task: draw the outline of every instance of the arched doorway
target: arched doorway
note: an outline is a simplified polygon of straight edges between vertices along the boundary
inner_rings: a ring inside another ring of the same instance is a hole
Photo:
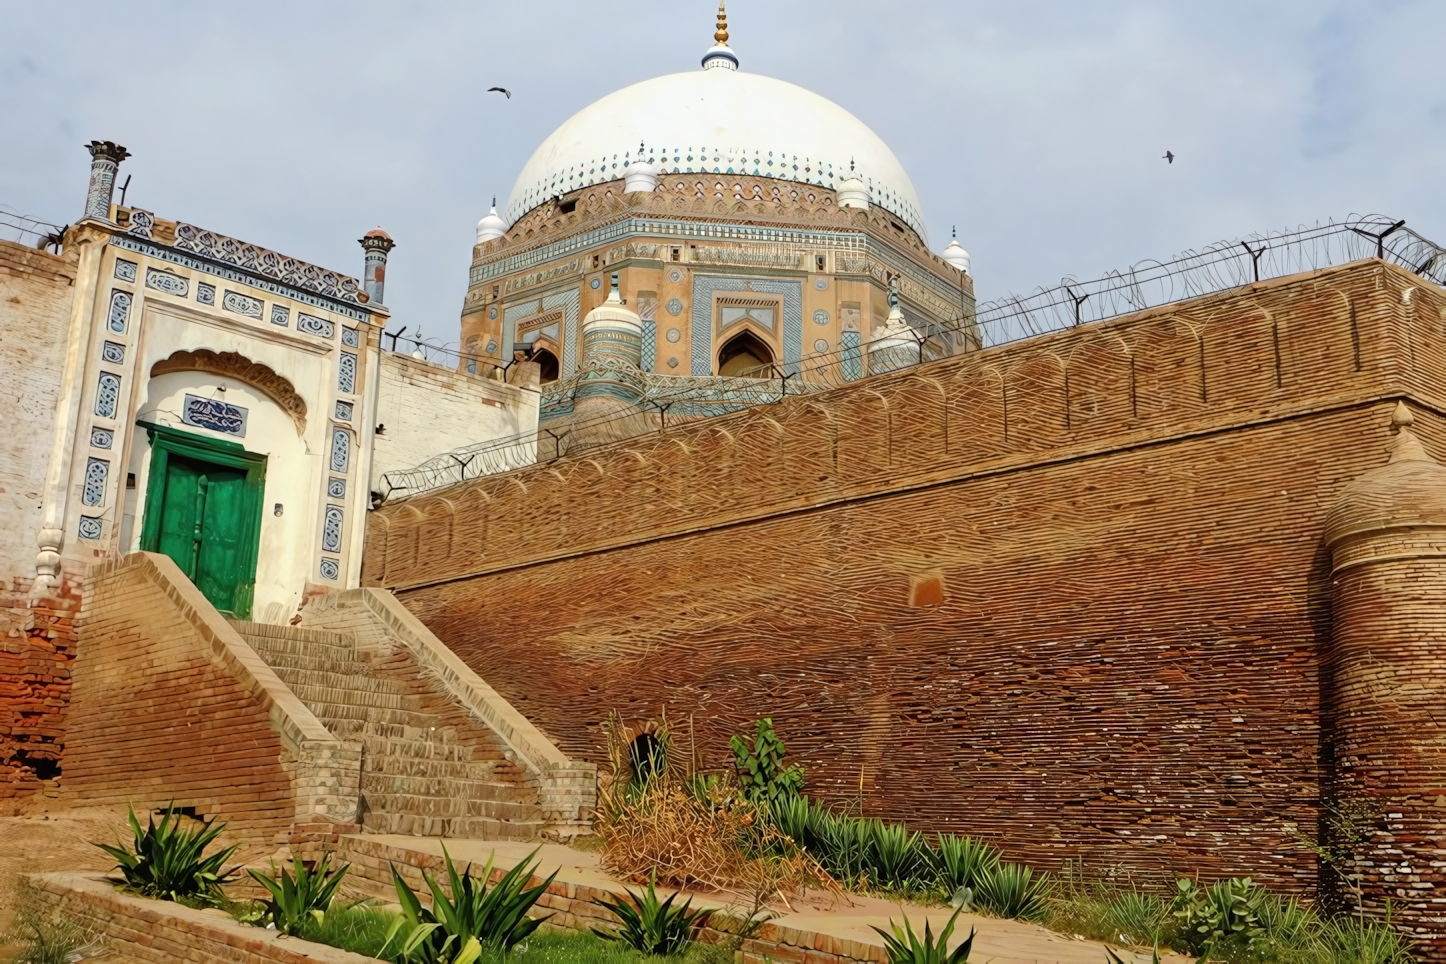
[[[766,367],[774,361],[773,352],[765,342],[751,331],[743,331],[731,338],[720,348],[718,356],[719,374],[723,376],[738,376],[767,377]]]
[[[552,352],[545,348],[541,348],[534,351],[530,359],[540,365],[540,382],[545,384],[559,380],[560,364],[558,359]]]

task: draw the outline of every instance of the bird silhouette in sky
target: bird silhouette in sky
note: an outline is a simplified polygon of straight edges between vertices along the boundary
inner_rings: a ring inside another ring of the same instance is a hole
[[[1173,164],[1173,162],[1175,155],[1171,151],[1167,150],[1166,154],[1162,156],[1164,160],[1165,158],[1169,164]]]
[[[503,93],[509,100],[512,95],[510,91],[504,88],[498,87],[489,88],[488,92],[496,92]]]

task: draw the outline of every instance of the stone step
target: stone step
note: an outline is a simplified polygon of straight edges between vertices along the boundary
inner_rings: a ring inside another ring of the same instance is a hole
[[[289,679],[284,672],[277,673],[299,699],[321,716],[315,707],[337,705],[343,705],[415,712],[422,712],[420,699],[414,695],[382,691],[372,692],[358,688],[338,688],[305,684]]]
[[[543,826],[541,821],[514,822],[483,818],[463,818],[429,817],[403,813],[366,813],[361,822],[364,832],[380,834],[405,834],[417,836],[432,836],[465,839],[498,840],[530,840],[536,838]]]
[[[526,773],[506,761],[471,762],[467,761],[413,760],[366,756],[366,775],[373,775],[379,780],[443,780],[461,784],[474,782],[514,786],[520,785],[527,777]]]
[[[340,661],[355,660],[357,656],[355,644],[348,637],[337,636],[332,642],[310,639],[297,639],[241,633],[243,640],[259,653],[267,654],[267,658],[306,657],[323,657]]]
[[[324,645],[342,645],[351,646],[355,644],[354,634],[342,631],[326,630],[252,622],[227,618],[228,623],[243,637],[248,636],[289,641],[316,643]]]
[[[332,658],[324,655],[306,656],[287,653],[271,653],[261,647],[253,647],[266,662],[276,670],[311,671],[376,678],[372,664],[368,660],[352,656],[341,658]]]
[[[430,727],[417,727],[401,724],[369,722],[364,720],[346,719],[335,719],[324,722],[332,736],[342,740],[414,742],[418,741],[443,744],[452,744],[457,742],[456,728],[450,726]]]
[[[392,740],[363,736],[362,740],[369,765],[379,768],[383,772],[399,772],[407,766],[420,763],[464,763],[489,761],[501,758],[500,752],[494,756],[478,755],[474,746],[450,741]]]
[[[371,675],[369,671],[346,672],[296,668],[283,664],[271,664],[278,675],[292,688],[303,686],[329,689],[357,694],[359,698],[371,699],[375,694],[385,694],[397,696],[414,696],[412,689],[406,682]],[[370,670],[363,664],[357,664],[358,670]]]
[[[370,790],[363,787],[362,794],[365,812],[386,813],[405,813],[422,816],[456,818],[483,818],[521,822],[541,820],[541,808],[534,802],[493,799],[483,796],[455,797],[402,792],[392,793]]]
[[[331,729],[331,722],[351,720],[369,723],[392,724],[414,727],[424,732],[439,727],[439,719],[435,714],[354,704],[324,703],[307,703],[309,709]]]

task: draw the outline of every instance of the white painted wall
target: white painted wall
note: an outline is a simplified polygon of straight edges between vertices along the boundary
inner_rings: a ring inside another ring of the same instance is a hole
[[[320,506],[315,496],[322,486],[325,467],[322,454],[310,451],[290,416],[261,391],[234,379],[198,372],[175,372],[151,378],[136,419],[215,439],[242,444],[247,451],[267,456],[253,619],[276,623],[284,622],[299,608],[302,588],[309,574],[311,533],[319,528]],[[146,431],[137,429],[126,470],[135,476],[134,498],[126,499],[129,511],[121,529],[124,552],[138,551],[147,489],[150,483],[151,449]],[[219,399],[247,410],[248,419],[244,438],[182,423],[181,413],[185,394]]]
[[[34,575],[38,532],[43,514],[43,495],[65,360],[74,263],[10,242],[0,240],[0,370],[5,373],[0,385],[0,587],[11,588],[13,579],[27,580]]]
[[[426,460],[459,447],[537,432],[539,392],[433,364],[400,353],[382,352],[377,420],[386,430],[375,437],[371,482],[372,491],[382,490],[381,476],[389,471],[414,468]]]

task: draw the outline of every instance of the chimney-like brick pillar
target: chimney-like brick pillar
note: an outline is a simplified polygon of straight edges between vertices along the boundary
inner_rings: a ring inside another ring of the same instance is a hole
[[[363,284],[370,303],[377,305],[384,305],[384,291],[387,261],[389,253],[395,246],[395,242],[379,227],[365,234],[359,241],[365,252]]]
[[[109,221],[111,204],[119,163],[131,155],[126,149],[110,141],[91,141],[87,148],[93,156],[84,218]]]
[[[1391,921],[1414,942],[1421,960],[1446,961],[1446,468],[1433,461],[1411,430],[1412,415],[1399,403],[1392,421],[1397,431],[1389,462],[1350,483],[1327,512],[1326,541],[1332,556],[1332,674],[1335,762],[1334,792],[1342,818],[1355,823],[1361,836],[1345,869],[1347,889],[1359,887],[1361,909],[1372,918]]]

